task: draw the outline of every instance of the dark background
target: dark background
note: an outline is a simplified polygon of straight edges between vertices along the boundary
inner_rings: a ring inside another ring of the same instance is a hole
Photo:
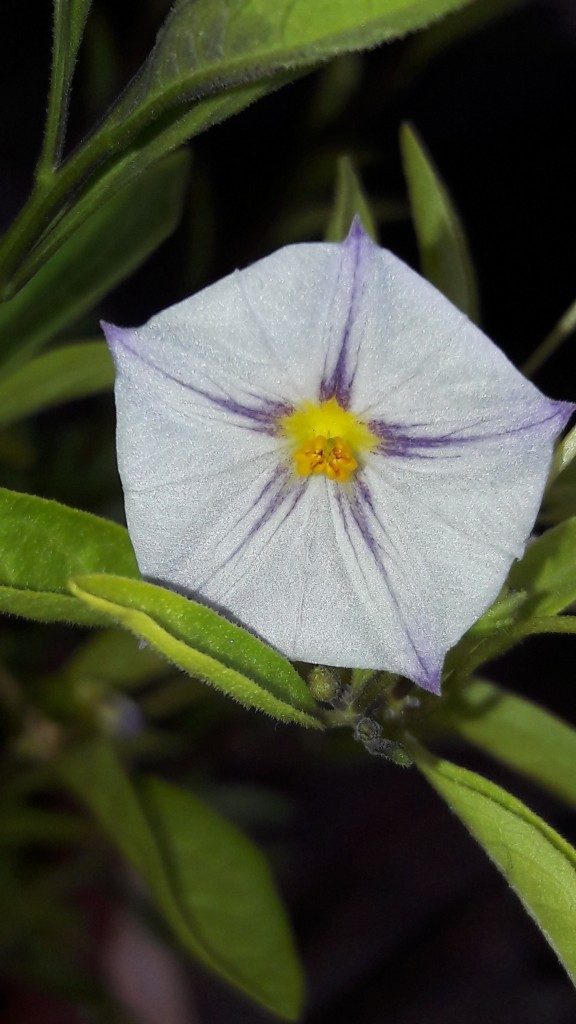
[[[320,126],[309,123],[322,78],[319,72],[271,97],[196,141],[190,205],[181,228],[139,272],[107,299],[99,313],[118,323],[140,323],[157,310],[297,236],[302,215],[310,216],[309,238],[322,236],[322,211],[329,209],[337,154],[351,153],[374,201],[391,201],[393,215],[381,225],[381,242],[417,266],[415,239],[402,207],[405,198],[396,137],[401,120],[413,120],[440,169],[463,218],[479,277],[484,329],[520,365],[576,296],[575,94],[576,6],[569,0],[526,3],[491,26],[460,40],[413,73],[409,69],[410,43],[397,43],[362,56],[357,87],[337,116]],[[542,938],[479,849],[416,773],[373,759],[344,741],[305,736],[241,712],[209,696],[202,710],[170,720],[164,726],[178,751],[153,766],[177,779],[190,780],[261,842],[272,860],[292,915],[309,977],[310,1003],[306,1024],[488,1024],[568,1024],[576,1019],[574,991]],[[41,136],[50,49],[50,4],[7,2],[0,13],[0,221],[7,223],[27,194]],[[39,416],[28,428],[37,456],[22,478],[12,468],[3,482],[121,519],[121,495],[114,464],[112,399],[101,397]],[[166,5],[158,1],[95,0],[112,32],[114,60],[96,86],[87,66],[102,51],[94,29],[80,65],[71,120],[71,140],[80,140],[108,89],[124,84],[146,55]],[[572,639],[532,639],[493,668],[491,676],[575,722]],[[181,1024],[255,1024],[266,1017],[182,960],[191,1007]],[[5,1009],[12,1024],[41,1019],[48,1024],[93,1020],[82,1005],[23,980],[7,984]],[[29,673],[56,668],[77,640],[69,630],[10,624],[5,642]],[[574,815],[468,750],[454,748],[451,756],[508,785],[563,833],[576,840]],[[536,378],[540,387],[555,398],[574,399],[573,344],[569,341]],[[100,937],[113,910],[97,878],[86,896],[86,927]],[[82,335],[95,334],[96,314],[82,325]]]

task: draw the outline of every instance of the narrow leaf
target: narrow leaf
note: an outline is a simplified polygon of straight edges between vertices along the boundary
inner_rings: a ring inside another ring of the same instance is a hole
[[[138,570],[126,529],[111,522],[39,497],[0,489],[0,611],[40,621],[64,621],[84,625],[109,624],[108,618],[71,595],[67,585],[71,576],[88,572],[121,572],[128,576],[138,576]]]
[[[58,404],[91,395],[112,388],[114,381],[114,370],[108,348],[104,342],[94,341],[68,345],[39,356],[17,369],[11,374],[0,379],[0,426],[6,426]]]
[[[289,1021],[298,1019],[302,1001],[302,976],[286,917],[265,858],[247,838],[189,792],[157,780],[149,780],[136,791],[109,745],[100,740],[85,744],[68,754],[61,767],[61,776],[82,802],[86,803],[106,833],[148,885],[152,897],[183,946],[209,968],[268,1009]]]
[[[71,591],[97,613],[108,614],[112,619],[144,640],[174,664],[189,674],[203,679],[247,707],[256,708],[278,719],[321,729],[321,723],[313,715],[315,704],[306,684],[287,660],[246,631],[230,622],[210,609],[162,587],[117,576],[77,576],[70,584]]]
[[[421,140],[412,126],[403,124],[400,137],[402,156],[420,254],[423,273],[440,291],[473,320],[478,320],[478,298],[474,272],[464,232],[447,190]]]
[[[333,209],[326,232],[326,241],[337,242],[343,240],[348,234],[352,222],[355,216],[359,217],[366,231],[373,239],[377,241],[377,229],[366,197],[361,183],[356,173],[351,158],[344,156],[338,159],[336,188]]]
[[[174,229],[181,215],[189,163],[187,154],[178,152],[109,198],[105,192],[87,220],[42,269],[13,299],[0,305],[0,358],[7,366],[18,365],[64,328],[71,324],[144,261]]]
[[[486,753],[524,775],[570,804],[576,807],[576,730],[543,708],[488,681],[475,679],[449,698],[439,717],[441,725],[457,733]]]
[[[332,0],[311,4],[306,0],[176,0],[148,60],[98,130],[60,172],[49,195],[37,196],[6,236],[0,258],[0,295],[14,294],[54,248],[51,229],[59,222],[71,193],[92,188],[95,177],[117,186],[176,146],[331,57],[378,44],[423,27],[447,13],[463,7],[470,0],[356,0]],[[60,242],[78,228],[78,218],[61,226]],[[28,256],[43,236],[40,252]],[[83,217],[87,208],[78,194]]]
[[[44,142],[37,170],[37,178],[41,182],[51,176],[61,157],[68,110],[69,95],[75,64],[91,2],[91,0],[53,0],[53,47],[51,77]]]
[[[479,843],[516,893],[567,971],[572,981],[576,983],[576,945],[574,938],[576,923],[576,850],[551,827],[512,795],[479,775],[442,760],[436,759],[419,747],[410,750],[423,774]]]

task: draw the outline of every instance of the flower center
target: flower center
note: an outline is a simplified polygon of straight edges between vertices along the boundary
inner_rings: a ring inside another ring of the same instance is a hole
[[[372,451],[378,443],[378,439],[364,422],[347,410],[341,407],[335,398],[318,403],[306,402],[292,413],[282,418],[280,425],[283,433],[293,444],[292,456],[296,473],[302,476],[323,474],[339,483],[346,483],[357,469],[362,455]]]

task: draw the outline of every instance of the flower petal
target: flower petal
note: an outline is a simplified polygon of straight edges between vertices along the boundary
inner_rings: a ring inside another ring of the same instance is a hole
[[[252,422],[226,405],[216,405],[156,366],[152,351],[144,357],[136,333],[107,326],[106,331],[117,365],[118,460],[125,491],[126,516],[142,574],[198,597],[226,611],[290,657],[341,666],[384,667],[418,677],[422,669],[409,641],[398,609],[390,596],[374,600],[383,581],[364,550],[354,548],[339,505],[340,487],[323,478],[294,479],[277,440],[259,420]]]
[[[358,224],[355,230],[359,255],[354,298],[354,315],[347,337],[348,384],[352,408],[360,416],[386,424],[401,437],[406,434],[434,438],[443,437],[456,431],[476,437],[479,433],[504,431],[538,422],[564,410],[566,421],[574,407],[566,403],[549,402],[534,385],[515,369],[503,353],[459,310],[428,282],[391,253],[374,244]]]
[[[514,369],[499,350],[446,299],[389,253],[377,248],[356,224],[345,244],[291,246],[162,313],[138,331],[104,327],[117,364],[118,453],[130,532],[143,573],[219,606],[293,659],[401,672],[437,693],[444,654],[497,595],[513,559],[521,554],[541,499],[554,441],[574,407],[546,399]],[[322,477],[294,478],[277,432],[277,420],[301,400],[333,397],[367,420],[382,444],[366,460],[354,483],[343,487]]]
[[[362,239],[351,237],[347,245],[303,244],[284,248],[244,270],[229,275],[212,286],[154,316],[144,327],[128,331],[103,325],[113,351],[123,362],[122,349],[196,392],[197,397],[229,413],[258,418],[270,410],[275,413],[304,400],[316,399],[322,382],[338,375],[338,358],[351,318],[358,257]]]
[[[323,477],[293,486],[279,473],[263,474],[257,488],[250,477],[231,472],[221,475],[211,501],[182,484],[170,489],[168,507],[164,490],[127,494],[127,519],[144,574],[156,581],[175,587],[222,610],[269,642],[289,658],[338,666],[384,667],[410,676],[425,685],[430,675],[408,634],[401,613],[378,566],[373,565],[363,537],[353,536],[338,504],[339,490]],[[161,520],[155,508],[162,503]]]
[[[369,458],[357,489],[362,512],[385,561],[387,575],[410,636],[430,672],[431,679],[437,678],[446,652],[497,596],[513,560],[521,555],[538,512],[556,439],[576,407],[547,399],[513,367],[500,350],[434,288],[388,252],[379,249],[366,238],[356,312],[349,345],[353,366],[351,396],[353,410],[365,417],[382,442],[379,452]]]

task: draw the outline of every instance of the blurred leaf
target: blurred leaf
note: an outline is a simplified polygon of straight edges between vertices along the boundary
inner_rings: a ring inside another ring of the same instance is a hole
[[[464,231],[446,188],[419,137],[412,126],[403,124],[400,139],[404,171],[407,182],[423,272],[430,282],[473,320],[478,321],[478,299],[474,272]]]
[[[89,637],[87,641],[78,648],[65,668],[66,678],[75,681],[90,679],[101,680],[114,685],[134,687],[145,684],[161,676],[166,675],[167,667],[165,660],[140,640],[131,634],[117,629],[107,629]]]
[[[545,498],[550,488],[558,476],[562,474],[573,462],[576,457],[576,425],[557,443],[548,477]]]
[[[118,525],[85,512],[79,511],[39,497],[9,491],[2,488],[0,492],[0,611],[40,621],[61,621],[90,625],[109,624],[109,619],[70,594],[67,584],[71,576],[94,571],[121,571],[127,576],[138,576],[138,570],[127,531]]]
[[[17,365],[75,320],[141,264],[175,228],[181,216],[190,160],[185,152],[179,152],[166,159],[139,179],[111,197],[103,196],[101,204],[32,281],[10,301],[0,305],[1,360],[10,366]]]
[[[330,62],[318,77],[317,88],[305,112],[305,122],[308,132],[316,132],[325,128],[341,115],[360,86],[363,69],[362,55],[353,52],[344,55]]]
[[[176,146],[331,57],[384,42],[426,25],[445,14],[463,6],[468,0],[355,0],[323,0],[312,5],[306,0],[177,0],[158,36],[152,54],[100,127],[66,164],[47,195],[35,195],[5,237],[0,255],[0,294],[6,298],[30,278],[54,250],[75,231],[106,190],[116,188]],[[77,196],[69,215],[60,219],[71,193]]]
[[[256,708],[278,719],[321,729],[321,723],[313,715],[315,704],[306,684],[287,660],[249,633],[208,608],[162,587],[140,581],[124,579],[117,576],[91,576],[77,576],[70,584],[71,591],[97,613],[107,614],[121,625],[143,639],[170,661],[189,674],[203,679],[249,708]]]
[[[289,206],[281,211],[278,220],[273,224],[267,237],[271,247],[276,247],[294,242],[307,241],[315,237],[320,238],[325,232],[326,225],[333,213],[333,204],[312,201],[304,206],[301,194],[299,199],[295,201],[293,206]],[[388,224],[406,221],[409,217],[408,209],[404,201],[393,199],[371,199],[370,208],[378,225]]]
[[[298,1019],[302,1001],[302,977],[290,930],[265,858],[247,838],[189,792],[157,780],[149,780],[136,792],[109,745],[98,740],[73,750],[62,763],[61,773],[66,783],[91,810],[107,834],[149,886],[152,897],[184,947],[208,967],[266,1008],[288,1020]]]
[[[522,368],[523,372],[528,376],[534,375],[542,366],[576,330],[576,300],[565,313],[551,331],[526,361]]]
[[[337,170],[337,179],[333,209],[326,231],[326,241],[335,242],[342,241],[348,234],[355,216],[359,217],[366,231],[373,239],[377,241],[377,229],[366,197],[350,157],[343,156],[338,159]]]
[[[61,158],[68,108],[69,93],[78,52],[81,42],[90,6],[92,0],[53,0],[53,44],[51,78],[44,141],[37,169],[37,180],[50,179]]]
[[[19,847],[31,844],[47,846],[66,846],[72,843],[85,842],[91,833],[83,820],[68,813],[24,806],[7,806],[3,803],[0,818],[0,847]]]
[[[561,441],[558,452],[558,460],[556,464],[558,471],[552,479],[544,497],[543,507],[540,514],[541,522],[555,524],[576,515],[576,459],[570,459],[564,468],[561,464],[563,454]],[[576,430],[572,430],[566,439],[572,446],[576,438]]]
[[[521,560],[513,564],[509,577],[509,583],[512,588],[525,591],[531,602],[531,612],[540,616],[551,616],[563,611],[576,601],[576,518],[572,518],[547,531],[539,538],[528,546]]]
[[[539,706],[488,681],[474,679],[447,700],[438,717],[442,727],[448,727],[491,756],[524,775],[570,804],[576,807],[576,729]]]
[[[572,981],[576,983],[576,946],[574,939],[576,920],[576,850],[545,822],[509,793],[477,774],[433,757],[418,746],[411,751],[420,769],[434,789],[439,793],[482,847],[516,893],[567,971]]]
[[[39,356],[17,369],[11,374],[0,379],[0,426],[5,426],[58,404],[111,389],[114,382],[113,363],[106,344],[102,340],[68,345]]]
[[[83,98],[83,107],[88,118],[101,117],[102,113],[108,108],[118,93],[122,83],[122,61],[117,38],[109,16],[102,5],[96,5],[92,12],[86,29],[80,73]]]

